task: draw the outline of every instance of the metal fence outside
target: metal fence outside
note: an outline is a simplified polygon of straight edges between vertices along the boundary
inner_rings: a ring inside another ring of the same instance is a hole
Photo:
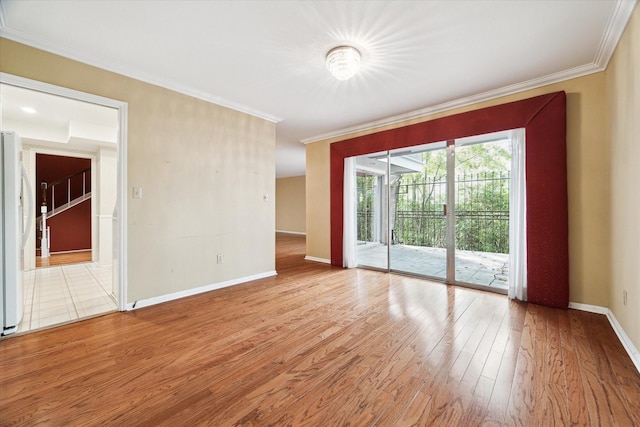
[[[456,224],[456,249],[474,251],[497,253],[509,253],[509,172],[487,172],[457,176],[455,184],[456,198],[455,214]],[[419,246],[442,248],[446,247],[446,219],[442,207],[446,202],[446,181],[442,179],[427,179],[405,182],[401,179],[391,189],[392,243]],[[358,177],[357,237],[359,241],[373,241],[373,177]]]

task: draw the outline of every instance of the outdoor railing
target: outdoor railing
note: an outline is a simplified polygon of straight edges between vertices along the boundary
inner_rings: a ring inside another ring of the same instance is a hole
[[[456,177],[456,204],[455,209],[456,231],[456,248],[462,250],[498,253],[509,253],[509,207],[508,203],[509,187],[509,172],[490,172]],[[445,182],[441,180],[427,180],[422,182],[400,183],[391,189],[392,197],[392,244],[400,244],[442,248],[446,247],[446,218],[443,211],[443,205],[446,201]],[[358,241],[373,242],[373,206],[367,194],[373,188],[363,179],[358,188],[357,235]]]

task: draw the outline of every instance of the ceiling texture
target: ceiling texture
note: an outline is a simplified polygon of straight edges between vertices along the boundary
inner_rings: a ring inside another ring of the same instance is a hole
[[[183,1],[2,0],[0,4],[0,36],[270,120],[277,123],[276,177],[303,175],[305,171],[305,150],[303,144],[485,100],[604,70],[636,5],[636,0],[404,1]],[[345,44],[355,46],[364,56],[361,71],[348,81],[338,81],[325,69],[325,56],[331,48]]]

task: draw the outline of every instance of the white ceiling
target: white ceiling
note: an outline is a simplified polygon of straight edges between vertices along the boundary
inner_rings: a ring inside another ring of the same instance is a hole
[[[278,177],[301,175],[305,172],[305,142],[467,104],[603,70],[635,6],[637,0],[587,1],[568,0],[498,1],[106,1],[77,0],[31,1],[2,0],[0,11],[0,36],[27,44],[256,115],[277,122],[276,173]],[[352,44],[363,53],[363,69],[351,80],[338,82],[327,71],[323,63],[327,51],[340,44]]]
[[[85,151],[95,151],[100,147],[116,148],[118,125],[118,110],[111,108],[22,88],[5,84],[0,84],[0,127],[4,130],[9,130],[17,132],[25,142],[58,149],[75,149]],[[31,108],[33,112],[24,111],[24,108]]]

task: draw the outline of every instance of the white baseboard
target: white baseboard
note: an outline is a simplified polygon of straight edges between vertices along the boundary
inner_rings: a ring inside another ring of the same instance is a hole
[[[277,275],[277,271],[271,271],[254,275],[208,285],[164,295],[136,301],[132,303],[127,303],[127,311],[162,303],[202,293],[231,286]]]
[[[306,260],[323,263],[327,264],[331,264],[331,261],[328,259],[320,258],[309,256],[305,256],[304,260],[305,259]]]
[[[296,235],[301,235],[306,236],[306,233],[304,232],[289,231],[281,230],[276,230],[276,233],[280,233]]]
[[[580,303],[570,302],[569,304],[569,308],[572,309],[606,315],[609,311],[609,309],[605,307],[585,304]]]
[[[66,251],[50,252],[50,256],[51,255],[68,254],[86,252],[90,252],[93,250],[90,248],[86,249],[82,249]],[[35,249],[39,249],[41,248],[37,248]]]
[[[636,368],[640,373],[640,352],[635,347],[631,340],[626,333],[611,310],[605,307],[571,302],[569,304],[569,308],[584,311],[607,315],[606,316],[609,322],[620,341],[630,357]]]
[[[640,352],[636,349],[631,340],[617,320],[614,314],[608,309],[607,317],[611,325],[634,364],[639,373],[640,371]]]

